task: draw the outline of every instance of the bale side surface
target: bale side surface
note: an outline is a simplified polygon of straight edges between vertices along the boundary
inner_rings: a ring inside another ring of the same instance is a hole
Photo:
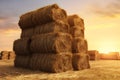
[[[84,30],[84,20],[77,15],[71,15],[67,17],[68,22],[70,26],[71,27],[75,26],[79,26],[80,27]]]
[[[27,55],[31,54],[30,50],[30,46],[31,40],[28,38],[22,38],[24,39],[19,39],[14,41],[13,49],[15,52],[15,54],[20,55]]]
[[[31,38],[34,34],[34,28],[28,28],[30,29],[26,29],[22,30],[21,34],[21,38]]]
[[[67,52],[71,52],[71,46],[72,38],[70,34],[64,33],[47,33],[49,34],[44,34],[33,36],[32,39],[31,43],[30,48],[33,53],[54,53],[57,54],[55,53]]]
[[[22,56],[16,55],[14,62],[14,66],[16,67],[23,68],[29,68],[30,60],[31,56],[30,55],[28,56]]]
[[[68,23],[63,22],[63,21],[58,20],[58,21],[51,22],[46,24],[40,25],[35,27],[34,35],[38,34],[42,34],[54,32],[60,32],[69,33],[70,29]]]
[[[19,26],[23,29],[24,29],[36,26],[37,25],[39,25],[46,24],[46,23],[58,20],[63,20],[67,18],[67,16],[66,11],[60,8],[59,7],[57,4],[52,4],[54,5],[49,5],[41,8],[34,11],[30,12],[27,13],[22,15],[20,18],[19,22]]]
[[[41,70],[41,71],[54,73],[63,72],[70,70],[72,70],[72,55],[68,53],[69,54],[51,54],[53,53],[49,54],[40,54],[36,53],[38,54],[33,54],[31,59],[30,62],[30,68],[34,70]]]
[[[89,69],[90,67],[89,60],[89,56],[87,54],[81,53],[76,53],[78,54],[73,54],[72,61],[72,63],[74,70],[78,70]]]
[[[84,38],[79,37],[75,37],[74,39],[73,37],[72,46],[72,52],[75,53],[81,53],[82,52],[87,53],[87,44],[85,39],[84,41]]]

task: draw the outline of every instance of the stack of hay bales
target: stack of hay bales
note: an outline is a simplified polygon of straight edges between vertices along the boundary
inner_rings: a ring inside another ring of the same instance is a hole
[[[67,71],[69,70],[73,70],[73,67],[72,63],[76,65],[74,66],[78,66],[74,68],[76,70],[75,68],[80,69],[85,69],[90,67],[89,62],[89,58],[87,54],[86,55],[87,49],[87,42],[84,38],[84,25],[83,20],[77,16],[78,19],[75,19],[77,21],[73,22],[74,18],[75,17],[71,18],[72,22],[69,22],[70,15],[69,17],[68,17],[65,10],[61,9],[58,5],[54,4],[39,9],[31,12],[29,12],[21,16],[19,21],[19,25],[22,31],[20,39],[14,41],[14,45],[13,48],[16,54],[16,57],[14,63],[15,67],[30,68],[28,69],[39,70],[49,72],[54,72],[54,73]],[[72,52],[75,53],[79,53],[73,55]],[[73,25],[70,24],[72,23]]]
[[[0,56],[0,60],[8,60],[16,58],[15,57],[15,53],[12,51],[1,51]]]
[[[70,34],[71,34],[73,38],[72,43],[72,54],[73,52],[72,62],[74,70],[77,70],[86,69],[90,68],[89,61],[89,55],[87,54],[88,48],[87,40],[85,39],[84,34],[84,20],[77,15],[72,15],[68,16],[68,19],[67,19],[70,26]]]
[[[100,55],[98,51],[96,50],[90,50],[89,49],[88,54],[90,58],[90,60],[100,60]]]
[[[39,9],[25,14],[21,16],[19,21],[19,25],[22,30],[21,37],[22,38],[14,41],[14,46],[13,48],[16,54],[16,57],[14,63],[15,67],[29,68],[35,70],[39,70],[49,72],[54,72],[54,73],[58,72],[62,72],[70,70],[72,70],[72,55],[71,50],[72,38],[70,34],[69,33],[69,26],[67,22],[67,15],[65,11],[66,10],[61,9],[58,5],[54,4]]]

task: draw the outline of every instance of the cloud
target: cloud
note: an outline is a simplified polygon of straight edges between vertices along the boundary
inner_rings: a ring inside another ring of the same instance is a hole
[[[17,17],[0,17],[0,30],[4,30],[5,31],[9,30],[14,29],[14,30],[19,29],[18,24],[17,25],[18,21]]]
[[[96,14],[100,14],[98,15],[112,17],[112,18],[116,17],[116,15],[120,14],[120,0],[115,0],[114,2],[110,2],[110,3],[103,7],[99,5],[92,5],[91,10],[92,8],[92,11]]]

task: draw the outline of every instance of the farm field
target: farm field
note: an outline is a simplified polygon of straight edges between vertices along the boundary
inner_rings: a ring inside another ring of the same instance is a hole
[[[120,61],[118,60],[104,60],[94,61],[90,61],[91,68],[89,69],[78,71],[70,71],[59,73],[47,73],[39,71],[33,71],[28,69],[16,68],[12,65],[15,65],[13,64],[13,60],[1,60],[0,63],[0,80],[120,80]]]

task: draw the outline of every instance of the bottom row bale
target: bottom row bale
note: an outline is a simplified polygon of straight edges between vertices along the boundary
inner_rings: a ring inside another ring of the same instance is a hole
[[[74,55],[73,53],[72,62],[72,63],[74,70],[79,70],[86,69],[90,68],[89,59],[89,58],[88,54],[82,53],[75,53]]]
[[[31,56],[24,56],[16,55],[14,62],[14,66],[16,67],[25,68],[29,68],[29,64],[30,62]]]
[[[37,54],[33,54],[30,61],[30,68],[36,70],[41,70],[42,71],[55,73],[69,71],[67,70],[72,70],[73,69],[72,66],[72,57],[71,53],[69,54],[41,54],[37,53],[39,54],[35,53]]]

